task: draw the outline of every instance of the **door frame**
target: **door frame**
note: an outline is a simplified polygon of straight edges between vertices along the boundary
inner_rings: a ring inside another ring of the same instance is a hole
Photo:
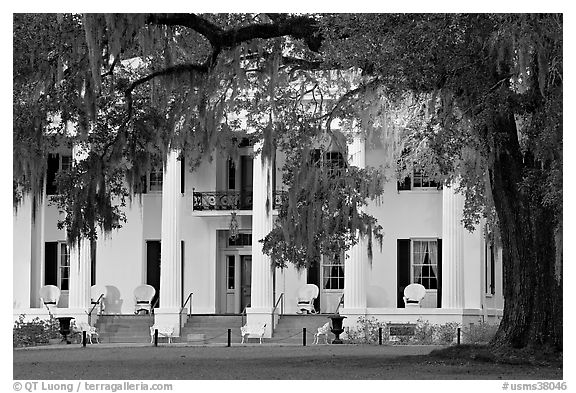
[[[228,248],[221,250],[221,255],[219,259],[220,291],[218,298],[220,313],[227,314],[239,314],[242,312],[241,307],[242,290],[241,273],[241,256],[252,256],[251,247],[245,247],[243,248],[235,248],[237,249]],[[228,256],[234,256],[234,289],[228,289],[227,281],[228,275],[227,267],[228,267]],[[233,312],[228,312],[228,295],[234,295],[234,308]]]

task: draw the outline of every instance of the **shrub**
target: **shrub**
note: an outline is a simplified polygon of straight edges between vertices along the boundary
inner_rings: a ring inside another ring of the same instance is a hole
[[[388,330],[385,323],[379,321],[373,317],[366,317],[360,316],[357,320],[358,327],[351,328],[347,327],[346,330],[347,342],[356,344],[379,343],[379,328],[383,328],[383,340],[388,341]]]
[[[61,337],[59,330],[59,324],[57,320],[51,317],[49,320],[42,320],[36,316],[32,321],[26,322],[24,321],[25,315],[21,314],[16,322],[14,322],[13,333],[13,347],[22,347],[39,345],[48,343],[49,339]]]
[[[464,328],[462,332],[463,336],[463,342],[467,344],[484,344],[489,342],[495,335],[499,325],[489,324],[485,322],[481,322],[477,324],[473,324],[468,327]]]

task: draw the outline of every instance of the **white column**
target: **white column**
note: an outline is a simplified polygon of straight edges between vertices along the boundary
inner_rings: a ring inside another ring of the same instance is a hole
[[[465,229],[461,221],[463,216],[464,201],[465,197],[461,194],[456,192],[457,183],[454,183],[449,186],[445,185],[443,190],[442,245],[442,308],[462,309],[464,306],[464,266],[463,237]]]
[[[69,289],[69,309],[76,310],[89,311],[90,305],[91,263],[91,252],[90,241],[87,239],[81,239],[79,243],[73,244],[70,249],[70,266]]]
[[[270,157],[265,157],[260,153],[254,157],[253,174],[253,186],[252,233],[252,264],[251,287],[251,302],[247,312],[249,324],[267,323],[265,337],[271,337],[271,329],[273,301],[273,271],[271,265],[271,258],[262,252],[262,245],[260,241],[271,231],[273,226],[272,205],[272,163]],[[253,147],[257,150],[262,150],[262,142]]]
[[[90,240],[82,237],[79,241],[69,245],[70,266],[69,271],[69,288],[68,309],[70,316],[74,316],[77,322],[88,322],[87,312],[89,312],[90,306],[91,266],[91,251]],[[86,148],[81,145],[74,145],[72,151],[74,161],[74,165],[86,158],[88,154]]]
[[[367,285],[368,267],[367,248],[366,239],[360,238],[358,243],[349,250],[345,261],[344,282],[344,311],[348,313],[352,312],[361,314],[365,313],[367,305],[366,289]],[[356,134],[352,142],[348,147],[349,164],[361,168],[365,168],[365,141],[362,135]]]
[[[179,152],[175,150],[170,150],[163,173],[162,201],[161,236],[161,248],[159,308],[155,310],[155,323],[164,326],[173,326],[179,334],[179,315],[181,304],[181,260],[180,209],[181,195],[180,190],[181,166],[178,158]]]

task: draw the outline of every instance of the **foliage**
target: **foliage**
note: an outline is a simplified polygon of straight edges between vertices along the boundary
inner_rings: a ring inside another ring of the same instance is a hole
[[[49,339],[61,338],[58,321],[52,317],[48,320],[42,320],[37,317],[30,321],[26,322],[24,321],[25,315],[21,314],[16,322],[14,322],[13,333],[13,347],[22,347],[31,346],[48,343]]]
[[[490,342],[494,337],[498,329],[498,325],[492,324],[485,322],[480,322],[477,324],[472,324],[462,329],[462,342],[468,344],[486,344]]]
[[[388,341],[388,329],[386,329],[386,323],[379,321],[374,317],[367,317],[361,316],[357,318],[356,327],[346,327],[345,332],[346,342],[354,344],[373,344],[379,342],[379,329],[382,328],[383,341]]]

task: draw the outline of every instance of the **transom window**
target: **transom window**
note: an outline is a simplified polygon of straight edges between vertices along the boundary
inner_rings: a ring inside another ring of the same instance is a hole
[[[336,256],[332,258],[325,256],[322,258],[323,288],[326,289],[336,289],[340,290],[344,289],[344,264],[343,257]]]
[[[437,266],[438,256],[438,245],[436,240],[412,240],[411,263],[411,282],[421,284],[427,289],[437,289],[438,265]]]

